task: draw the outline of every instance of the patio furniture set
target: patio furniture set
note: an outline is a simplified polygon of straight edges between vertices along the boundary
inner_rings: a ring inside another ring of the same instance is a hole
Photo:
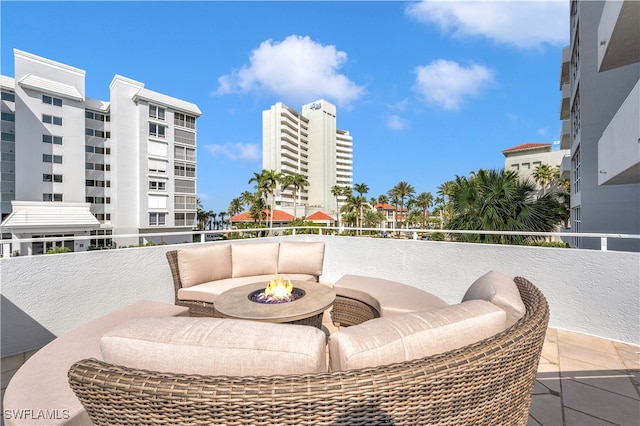
[[[398,282],[348,274],[332,284],[320,283],[324,258],[324,243],[283,241],[263,243],[213,243],[166,252],[175,287],[175,306],[141,302],[114,315],[109,320],[98,319],[60,337],[34,355],[15,376],[5,395],[5,408],[17,407],[26,400],[33,404],[52,404],[50,393],[57,392],[55,406],[73,406],[67,422],[103,424],[171,424],[324,425],[386,424],[403,425],[430,424],[527,424],[533,386],[549,316],[548,304],[542,294],[529,280],[492,271],[479,278],[469,288],[460,303],[450,305],[431,293]],[[286,276],[307,295],[287,304],[294,306],[321,288],[321,303],[293,313],[277,304],[256,310],[244,298],[275,275]],[[41,379],[52,356],[56,370],[38,402],[26,389]],[[316,320],[330,305],[338,331],[327,337]],[[59,377],[68,370],[68,383]]]

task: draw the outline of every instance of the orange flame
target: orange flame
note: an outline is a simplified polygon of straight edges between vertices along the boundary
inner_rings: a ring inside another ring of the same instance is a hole
[[[265,297],[274,300],[285,300],[290,299],[293,289],[293,285],[288,278],[285,283],[285,280],[281,278],[277,273],[274,279],[270,280],[266,288],[264,293]]]

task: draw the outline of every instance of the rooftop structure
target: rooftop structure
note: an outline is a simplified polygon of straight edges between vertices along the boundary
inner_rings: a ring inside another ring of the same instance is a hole
[[[73,251],[83,251],[91,247],[137,244],[142,240],[138,238],[100,238],[114,234],[141,234],[159,231],[191,231],[196,219],[196,118],[202,114],[196,105],[146,88],[143,83],[116,75],[110,85],[110,101],[101,101],[87,97],[85,93],[85,71],[59,62],[14,49],[15,67],[14,77],[1,76],[0,85],[2,96],[2,161],[0,167],[2,239],[56,237],[57,241],[29,242],[23,244],[18,251],[27,254],[40,254],[55,246],[64,246]],[[88,236],[85,241],[72,241],[70,236]]]
[[[304,208],[297,210],[299,216],[304,216],[318,210],[337,212],[336,199],[331,193],[331,189],[334,185],[351,186],[352,182],[353,157],[352,138],[348,131],[336,129],[336,106],[325,100],[319,100],[302,106],[301,114],[279,102],[263,112],[263,169],[276,171],[285,175],[301,174],[307,177],[310,185],[296,194],[299,199],[295,202]],[[293,213],[293,195],[291,189],[276,192],[276,206]],[[340,196],[339,201],[345,198]]]
[[[505,157],[505,170],[512,170],[517,172],[522,180],[528,180],[534,181],[532,175],[536,168],[543,164],[547,164],[552,167],[560,166],[563,158],[569,154],[570,150],[564,150],[552,151],[552,144],[548,143],[525,143],[501,151]]]
[[[571,178],[571,228],[573,232],[604,232],[628,234],[640,234],[640,144],[640,84],[640,28],[637,24],[640,20],[640,3],[634,0],[616,1],[580,1],[572,0],[570,16],[570,45],[563,50],[560,77],[561,100],[560,107],[560,119],[562,119],[561,148],[571,150],[571,155],[562,162],[562,177]],[[609,249],[640,251],[638,240],[621,240],[612,243]],[[573,247],[594,248],[594,241],[575,238],[572,242]]]

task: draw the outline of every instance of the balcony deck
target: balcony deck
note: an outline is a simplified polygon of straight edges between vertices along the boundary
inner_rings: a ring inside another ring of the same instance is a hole
[[[551,317],[533,396],[529,425],[640,425],[640,330],[638,301],[640,297],[640,257],[639,253],[421,241],[302,235],[295,237],[274,237],[324,241],[326,245],[323,281],[334,282],[346,273],[372,275],[404,282],[437,294],[450,303],[457,303],[471,282],[490,269],[501,270],[510,275],[527,277],[543,291],[550,305]],[[172,245],[47,256],[30,256],[2,259],[3,339],[2,352],[2,389],[6,386],[13,372],[33,350],[80,324],[140,299],[173,303],[173,290],[165,253]]]
[[[640,425],[640,347],[636,346],[554,328],[549,328],[546,335],[533,396],[528,426],[535,426]],[[338,330],[331,322],[329,315],[325,314],[322,326],[330,333]]]

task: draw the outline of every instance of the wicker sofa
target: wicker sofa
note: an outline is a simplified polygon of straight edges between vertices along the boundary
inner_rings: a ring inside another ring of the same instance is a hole
[[[532,391],[549,315],[546,299],[536,287],[524,278],[514,279],[525,309],[523,315],[502,332],[468,345],[439,354],[402,362],[335,372],[261,376],[234,376],[167,373],[120,366],[95,359],[85,359],[74,364],[69,371],[69,383],[95,424],[128,424],[134,419],[137,424],[195,424],[298,425],[302,424],[327,425],[382,424],[406,425],[429,424],[456,425],[462,424],[519,425],[527,424]]]
[[[318,281],[323,269],[324,255],[324,242],[277,242],[237,243],[212,243],[194,247],[168,251],[166,255],[171,271],[173,279],[176,305],[188,307],[191,316],[222,317],[214,308],[215,298],[225,291],[246,284],[262,281],[267,282],[277,274],[284,274],[291,280]]]

